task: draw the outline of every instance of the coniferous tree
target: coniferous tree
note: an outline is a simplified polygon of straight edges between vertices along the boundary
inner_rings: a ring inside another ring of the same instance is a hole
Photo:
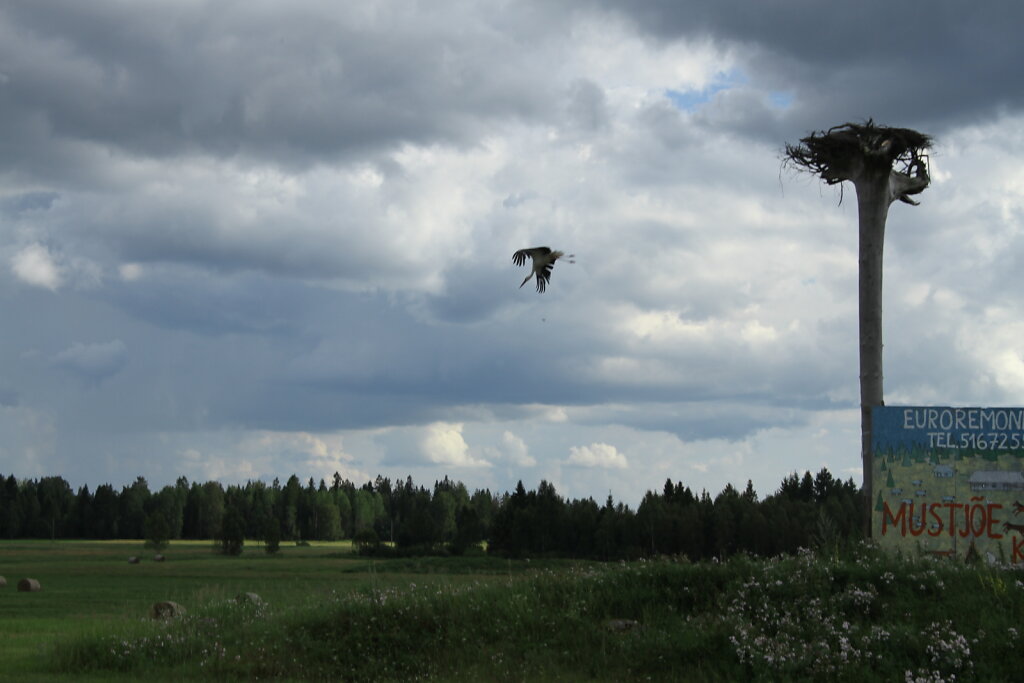
[[[279,520],[274,516],[270,516],[265,519],[263,532],[262,536],[265,544],[264,549],[267,554],[276,554],[280,549],[281,533]]]
[[[246,526],[242,502],[239,495],[229,495],[225,501],[225,507],[219,536],[223,553],[236,556],[242,553],[245,541],[245,532]]]

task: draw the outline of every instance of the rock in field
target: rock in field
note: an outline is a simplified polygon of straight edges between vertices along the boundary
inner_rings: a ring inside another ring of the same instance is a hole
[[[258,594],[251,592],[244,592],[236,596],[235,601],[240,604],[248,604],[259,605],[263,604],[263,600]]]
[[[170,619],[184,616],[186,612],[185,608],[179,604],[172,601],[163,601],[155,603],[151,606],[150,613],[151,618],[156,619]]]

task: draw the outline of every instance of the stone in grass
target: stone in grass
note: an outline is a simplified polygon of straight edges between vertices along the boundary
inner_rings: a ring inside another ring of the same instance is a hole
[[[5,587],[7,584],[6,578],[4,576],[0,576],[0,587]]]
[[[18,592],[36,592],[41,590],[41,586],[38,580],[30,578],[23,578],[18,583]]]
[[[185,615],[186,611],[184,607],[177,603],[172,601],[162,601],[153,604],[150,609],[150,616],[154,619],[171,619],[181,617]]]
[[[251,592],[243,592],[236,596],[235,601],[237,603],[242,604],[263,605],[263,600],[258,594]]]
[[[159,562],[164,562],[166,558],[165,557],[164,555],[160,554],[156,554],[154,557],[154,561]]]
[[[628,619],[609,619],[604,622],[605,629],[614,632],[626,632],[635,629],[639,627],[639,621]]]
[[[128,563],[131,564],[139,564],[140,562],[140,558],[136,556],[132,556],[128,558]]]

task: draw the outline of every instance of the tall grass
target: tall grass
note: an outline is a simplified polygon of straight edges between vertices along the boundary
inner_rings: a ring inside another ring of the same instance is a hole
[[[135,620],[108,634],[82,636],[55,648],[54,670],[164,673],[182,678],[332,680],[771,680],[1016,680],[1019,671],[1024,595],[1024,576],[1018,570],[885,555],[867,545],[838,557],[807,553],[765,560],[737,557],[725,562],[693,564],[672,559],[609,565],[560,565],[457,583],[386,585],[330,594],[301,605],[239,603],[222,596],[178,620],[163,623]]]

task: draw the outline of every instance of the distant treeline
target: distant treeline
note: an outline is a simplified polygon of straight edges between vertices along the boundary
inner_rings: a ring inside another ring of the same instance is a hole
[[[381,477],[359,486],[335,474],[331,483],[310,479],[304,486],[294,474],[284,483],[255,481],[224,487],[218,482],[189,482],[184,477],[154,493],[143,476],[119,491],[107,483],[91,491],[84,485],[75,492],[61,476],[21,480],[0,475],[0,539],[218,539],[233,535],[272,544],[287,541],[352,539],[363,553],[462,553],[486,540],[488,552],[515,557],[544,555],[602,559],[631,558],[661,554],[684,554],[695,560],[729,555],[741,551],[759,555],[773,555],[815,545],[840,543],[860,536],[864,527],[860,489],[850,480],[843,482],[823,469],[816,475],[787,475],[776,492],[760,500],[749,481],[742,493],[729,484],[713,499],[706,491],[696,494],[687,486],[667,480],[660,491],[649,491],[635,511],[609,496],[603,505],[590,498],[566,500],[546,481],[528,492],[520,481],[514,492],[497,495],[482,489],[470,494],[462,482],[436,481],[431,489]]]

